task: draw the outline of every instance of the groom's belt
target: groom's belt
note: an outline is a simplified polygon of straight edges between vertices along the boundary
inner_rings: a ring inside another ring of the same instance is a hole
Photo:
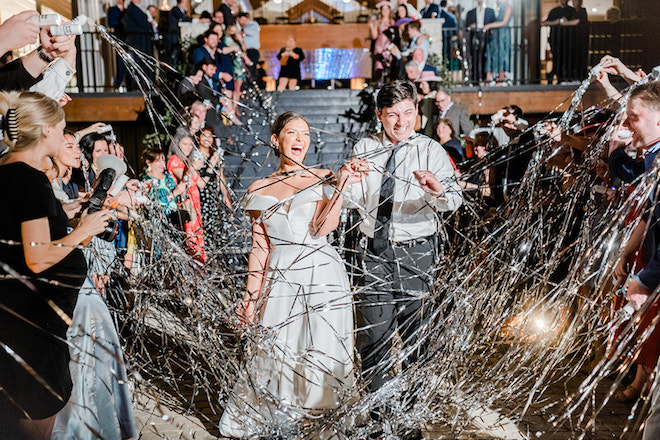
[[[434,239],[435,235],[429,235],[431,236],[421,237],[404,241],[390,241],[390,246],[393,248],[410,248],[419,245],[424,244]],[[367,240],[368,249],[372,249],[374,239],[369,237],[365,237]]]

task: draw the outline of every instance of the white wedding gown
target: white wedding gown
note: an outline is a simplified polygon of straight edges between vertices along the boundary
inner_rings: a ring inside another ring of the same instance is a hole
[[[242,370],[220,422],[220,431],[223,436],[239,438],[294,429],[295,421],[316,410],[332,409],[353,395],[353,317],[350,287],[343,260],[325,237],[314,237],[310,232],[310,224],[318,201],[325,197],[321,186],[302,190],[282,203],[273,196],[266,196],[253,193],[248,195],[245,209],[261,212],[270,245],[270,253],[261,305],[260,323],[267,331],[268,337],[255,341],[250,351],[251,355]]]

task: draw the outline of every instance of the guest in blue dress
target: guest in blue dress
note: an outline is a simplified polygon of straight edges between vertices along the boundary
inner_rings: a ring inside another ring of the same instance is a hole
[[[508,0],[497,0],[498,9],[496,21],[484,26],[485,31],[492,30],[492,36],[487,46],[486,72],[487,71],[486,81],[492,83],[494,74],[498,72],[497,85],[510,85],[510,80],[512,52],[512,44],[510,23],[512,16],[512,7]]]
[[[73,386],[69,402],[57,413],[50,440],[124,439],[137,437],[128,380],[120,343],[111,315],[101,293],[117,258],[117,253],[112,243],[93,237],[89,245],[83,250],[87,264],[87,276],[78,294],[71,324],[66,333],[70,356],[69,369]],[[71,174],[72,168],[80,164],[81,151],[74,135],[67,133],[55,159],[61,174]],[[66,191],[59,190],[54,194],[64,206],[73,202]],[[60,189],[58,178],[52,182],[55,189]]]

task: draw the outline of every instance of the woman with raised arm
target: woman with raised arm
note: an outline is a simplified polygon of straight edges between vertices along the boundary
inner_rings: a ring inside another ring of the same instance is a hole
[[[289,36],[285,47],[281,48],[277,56],[281,66],[279,77],[279,81],[277,90],[280,91],[287,89],[294,90],[301,78],[301,64],[305,57],[303,50],[296,45],[296,41],[293,36]]]
[[[165,160],[165,154],[158,148],[152,147],[147,149],[141,154],[146,166],[146,172],[143,181],[147,182],[149,198],[160,206],[163,210],[163,214],[172,220],[175,225],[177,222],[174,218],[178,213],[177,198],[185,195],[188,189],[186,183],[182,182],[177,185],[175,180],[167,170]]]
[[[68,217],[55,197],[47,176],[41,171],[50,157],[55,157],[64,140],[64,112],[56,101],[34,92],[0,93],[0,113],[4,135],[9,151],[0,164],[0,183],[3,189],[0,199],[3,210],[0,220],[0,259],[3,263],[0,302],[0,389],[0,432],[3,438],[22,439],[50,439],[55,415],[68,401],[72,387],[69,366],[69,350],[66,344],[66,334],[80,289],[87,274],[85,259],[79,246],[104,230],[110,215],[108,211],[101,210],[92,214],[83,213],[77,227],[67,235]]]
[[[280,165],[276,172],[252,185],[247,195],[245,208],[252,219],[252,249],[249,257],[247,287],[239,313],[245,323],[262,325],[269,334],[251,351],[253,355],[245,367],[248,374],[241,376],[227,405],[220,424],[221,435],[232,437],[255,435],[266,426],[276,425],[283,429],[295,430],[295,414],[302,415],[305,411],[335,408],[353,392],[353,320],[351,292],[343,260],[325,237],[337,227],[345,188],[360,180],[367,167],[365,161],[353,159],[334,176],[330,171],[305,167],[303,162],[310,143],[309,125],[302,115],[292,112],[279,115],[271,127],[271,141],[279,151]]]
[[[392,56],[387,47],[393,43],[389,37],[392,33],[385,32],[395,24],[392,18],[391,5],[388,1],[384,0],[379,2],[376,6],[379,12],[378,16],[373,19],[369,22],[370,32],[370,36],[373,41],[374,69],[373,79],[381,83],[385,78],[389,77],[390,69],[392,61]]]
[[[67,338],[71,360],[69,366],[73,387],[69,402],[57,415],[50,440],[82,440],[97,436],[103,438],[131,438],[137,436],[127,375],[120,342],[114,323],[104,299],[104,294],[117,254],[113,244],[94,236],[84,252],[88,268],[88,276],[79,292],[70,327],[67,332]],[[70,218],[81,207],[77,185],[68,180],[73,169],[80,166],[81,150],[73,133],[65,131],[64,140],[54,161],[58,174],[52,178],[53,191]]]

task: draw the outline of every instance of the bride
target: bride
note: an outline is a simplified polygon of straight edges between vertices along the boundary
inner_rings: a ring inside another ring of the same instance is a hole
[[[310,142],[309,125],[303,116],[294,112],[287,112],[278,116],[271,128],[271,141],[279,151],[280,165],[276,172],[249,187],[245,208],[252,221],[252,249],[249,257],[247,287],[243,302],[238,313],[247,324],[260,323],[267,331],[267,337],[261,338],[254,348],[228,402],[220,423],[220,434],[229,437],[251,436],[276,431],[290,430],[287,437],[295,435],[295,421],[311,410],[334,409],[353,394],[353,318],[350,288],[343,261],[325,237],[338,226],[344,188],[360,180],[367,167],[366,161],[354,158],[335,175],[328,170],[306,168],[303,164]]]

